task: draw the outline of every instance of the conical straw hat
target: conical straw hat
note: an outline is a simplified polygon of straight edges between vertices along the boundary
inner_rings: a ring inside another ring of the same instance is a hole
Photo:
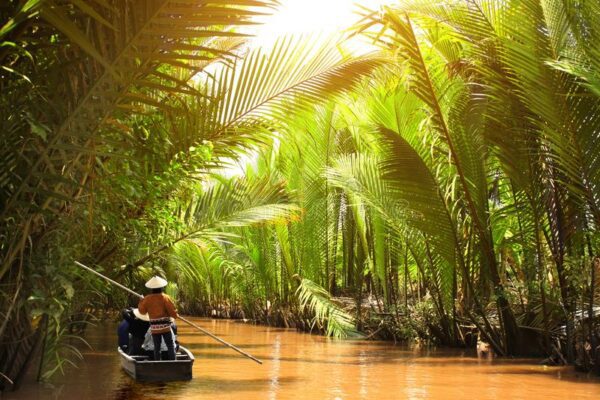
[[[139,320],[149,321],[150,319],[148,314],[141,314],[138,308],[134,308],[133,311],[134,314],[136,318],[141,319]]]
[[[145,285],[147,288],[154,289],[161,288],[166,286],[168,282],[164,279],[160,277],[156,276],[155,276],[148,280]]]

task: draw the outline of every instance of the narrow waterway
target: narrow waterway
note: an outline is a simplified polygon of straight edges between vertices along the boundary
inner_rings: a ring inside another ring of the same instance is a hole
[[[264,361],[263,365],[256,364],[180,323],[180,342],[195,354],[194,379],[188,382],[161,384],[140,384],[131,379],[121,370],[116,350],[115,325],[93,328],[86,337],[94,349],[85,351],[85,360],[77,370],[72,369],[64,376],[57,377],[52,384],[27,384],[19,392],[5,395],[5,399],[120,399],[322,399],[600,399],[600,379],[576,372],[571,368],[544,367],[538,364],[538,360],[493,360],[477,358],[474,352],[449,349],[413,349],[388,343],[360,341],[341,341],[297,332],[293,330],[257,326],[222,320],[192,319],[204,327]]]

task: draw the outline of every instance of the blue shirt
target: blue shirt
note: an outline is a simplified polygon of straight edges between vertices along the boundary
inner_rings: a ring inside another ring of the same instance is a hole
[[[128,321],[124,320],[118,325],[117,333],[118,335],[118,344],[121,349],[124,349],[128,347],[129,343],[129,325]]]

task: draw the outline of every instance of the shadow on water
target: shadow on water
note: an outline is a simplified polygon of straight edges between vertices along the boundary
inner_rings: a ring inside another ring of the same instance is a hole
[[[358,365],[362,363],[359,361],[346,362],[344,361],[311,358],[305,357],[306,358],[297,357],[281,357],[261,356],[256,356],[264,362],[288,362],[299,363],[339,365]],[[235,353],[231,354],[209,352],[203,352],[194,352],[197,361],[202,362],[203,359],[218,360],[216,359],[227,360],[233,360],[238,359],[241,357]]]
[[[269,378],[239,379],[227,379],[211,376],[207,377],[203,376],[201,379],[194,381],[192,385],[189,388],[195,392],[204,393],[212,393],[216,390],[223,392],[256,391],[267,391],[272,384],[273,380]],[[279,378],[277,382],[279,386],[289,385],[299,383],[303,381],[302,377],[288,376]]]
[[[164,383],[151,383],[141,384],[133,381],[133,380],[125,382],[112,393],[109,400],[116,400],[141,399],[148,400],[172,398],[177,398],[179,395],[186,399],[186,394],[192,393],[195,395],[209,395],[217,392],[222,395],[225,394],[231,394],[234,398],[236,393],[243,392],[268,392],[271,388],[274,380],[266,378],[244,379],[228,379],[211,376],[202,376],[188,382]],[[278,387],[300,383],[302,379],[298,377],[284,377],[277,380]]]
[[[298,332],[294,329],[290,328],[266,328],[262,326],[257,326],[257,332],[264,333],[283,333]]]
[[[534,366],[538,368],[511,367],[511,369],[495,371],[485,371],[484,374],[493,375],[499,375],[532,376],[536,375],[539,376],[559,380],[557,381],[574,382],[580,384],[592,384],[597,387],[600,386],[600,379],[590,373],[581,373],[569,371],[563,374],[561,369],[557,371],[553,369],[562,367],[547,367],[548,369],[542,369],[544,366]]]

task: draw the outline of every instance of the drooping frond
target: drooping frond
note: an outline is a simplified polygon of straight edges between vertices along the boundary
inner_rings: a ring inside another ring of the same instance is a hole
[[[449,264],[454,265],[455,261],[455,253],[458,245],[454,225],[443,194],[442,189],[429,168],[411,145],[395,132],[382,128],[382,143],[384,147],[384,158],[381,163],[383,174],[383,178],[393,190],[393,195],[402,200],[409,212],[406,213],[406,222],[413,227],[431,239],[436,249]]]
[[[140,265],[171,247],[182,240],[202,238],[219,239],[236,236],[233,232],[226,230],[230,228],[252,226],[264,224],[274,224],[283,223],[294,217],[299,209],[293,204],[284,187],[282,182],[272,182],[268,176],[264,178],[252,180],[239,178],[234,178],[229,181],[218,182],[197,195],[182,208],[179,217],[185,229],[179,231],[174,239],[159,247],[135,262],[136,266]]]
[[[288,119],[290,112],[305,109],[325,100],[330,96],[350,88],[382,62],[372,56],[354,57],[344,57],[338,49],[335,36],[324,42],[320,42],[316,37],[301,37],[287,36],[278,40],[268,54],[260,48],[254,50],[233,65],[219,70],[214,78],[209,77],[205,84],[206,90],[204,102],[198,105],[198,112],[202,114],[204,124],[201,128],[201,132],[207,132],[210,141],[232,133],[245,134],[244,127],[255,129],[256,124],[268,120],[275,121]],[[210,105],[211,99],[217,99],[216,103]]]
[[[183,216],[186,223],[190,226],[202,229],[246,226],[263,223],[285,221],[293,216],[297,210],[296,206],[290,203],[291,199],[285,190],[283,182],[273,182],[268,177],[251,181],[243,179],[234,179],[229,182],[218,183],[210,187],[189,204]]]
[[[339,307],[339,305],[333,302],[328,292],[320,286],[308,279],[302,279],[296,291],[301,307],[308,310],[314,314],[314,322],[325,328],[325,331],[328,336],[333,336],[339,338],[343,338],[355,332],[355,328],[353,322],[353,318]]]

